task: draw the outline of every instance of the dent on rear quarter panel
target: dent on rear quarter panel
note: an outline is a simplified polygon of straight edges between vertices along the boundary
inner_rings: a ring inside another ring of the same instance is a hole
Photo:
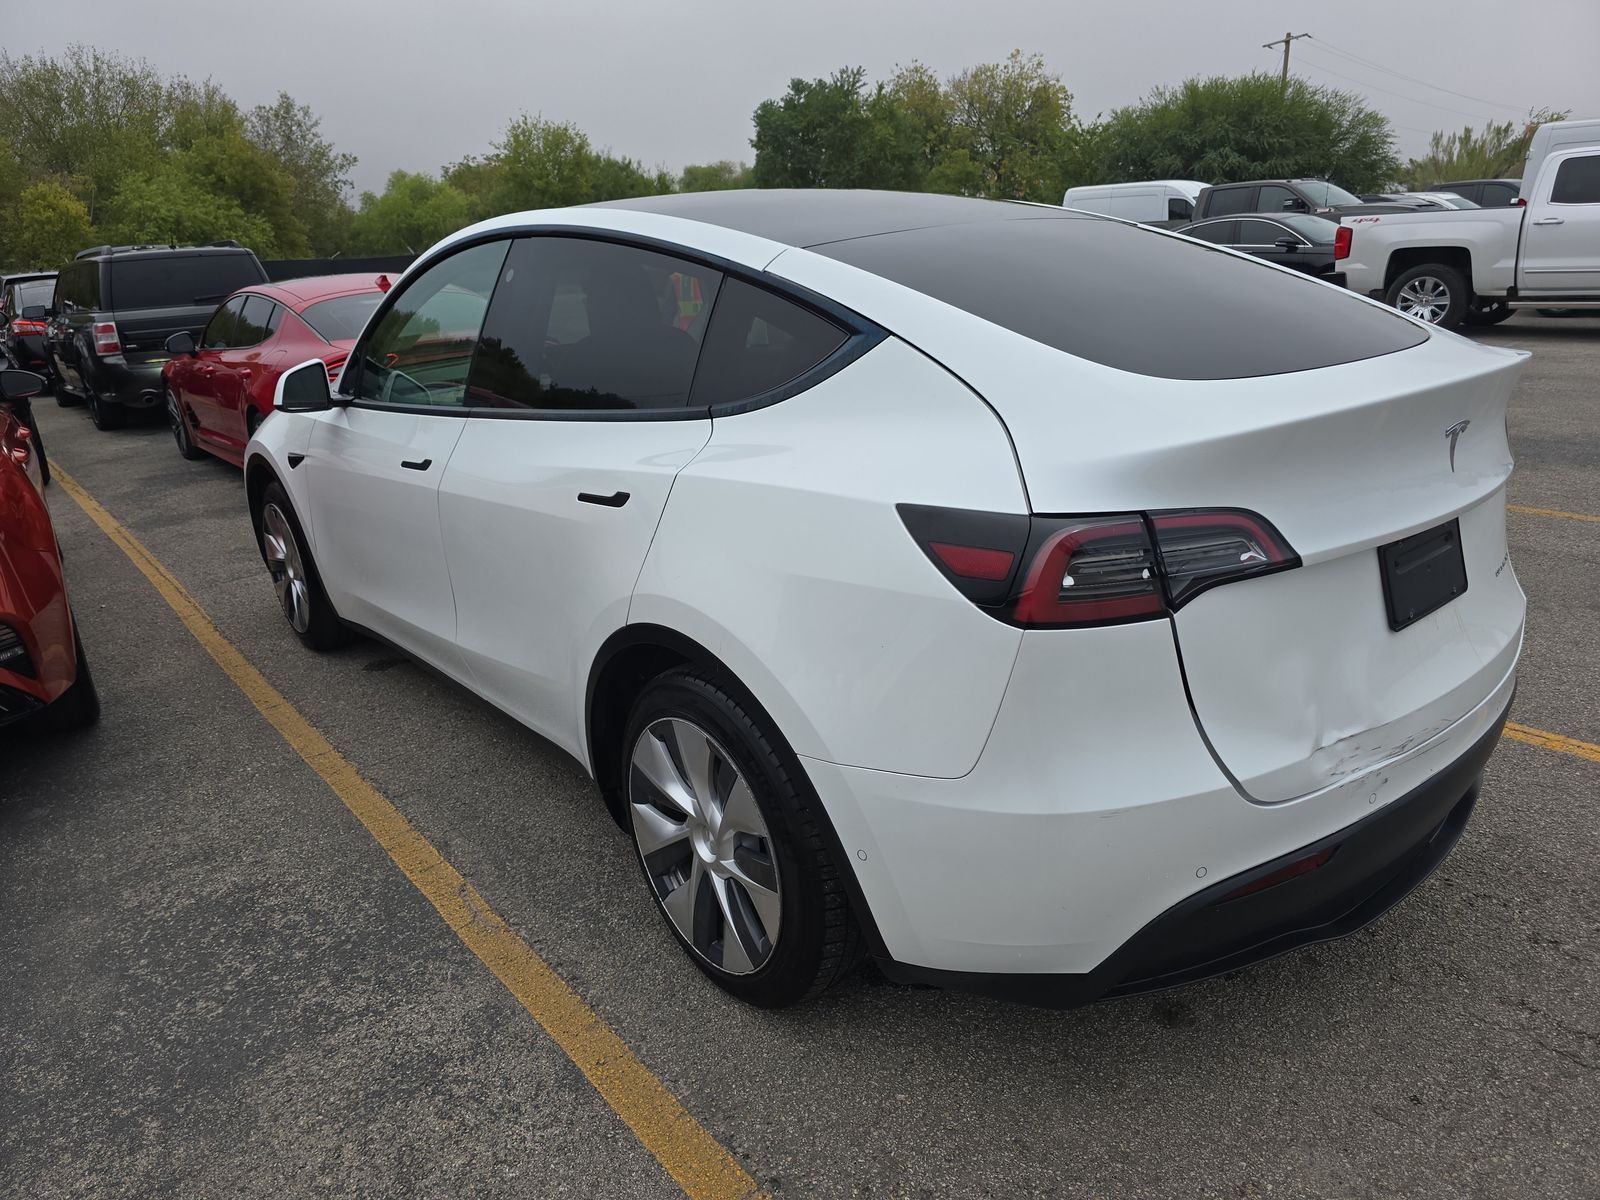
[[[675,628],[713,651],[759,699],[797,752],[833,762],[904,773],[951,777],[971,771],[993,724],[1021,640],[1020,631],[983,614],[941,577],[908,535],[894,507],[903,502],[1024,514],[1026,501],[1008,438],[994,414],[963,384],[918,351],[891,337],[857,361],[805,393],[773,406],[715,420],[709,444],[679,475],[637,585],[629,619]]]

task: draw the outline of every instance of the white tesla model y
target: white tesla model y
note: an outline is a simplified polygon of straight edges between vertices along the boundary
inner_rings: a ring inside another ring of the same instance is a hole
[[[466,228],[424,254],[378,307],[334,388],[319,361],[288,373],[247,455],[249,510],[283,610],[302,640],[320,649],[352,627],[390,641],[484,697],[583,762],[636,847],[650,893],[690,958],[728,992],[767,1006],[812,996],[867,952],[891,975],[1062,1005],[1174,984],[1352,931],[1397,902],[1449,853],[1468,819],[1512,696],[1525,608],[1505,542],[1506,410],[1523,356],[1474,344],[1294,272],[1109,218],[962,198],[861,192],[718,192],[519,214]]]

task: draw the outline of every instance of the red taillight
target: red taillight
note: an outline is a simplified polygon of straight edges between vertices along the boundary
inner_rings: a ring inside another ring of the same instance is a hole
[[[1056,626],[1124,621],[1161,615],[1163,605],[1156,574],[1156,563],[1143,520],[1136,515],[1068,520],[1063,527],[1051,530],[1033,554],[1011,616],[1017,623],[1032,626]]]
[[[1513,206],[1520,207],[1527,207],[1527,198],[1519,196],[1512,203]]]
[[[1334,247],[1334,260],[1342,260],[1350,256],[1353,232],[1350,226],[1340,225],[1336,232]]]
[[[1145,620],[1174,612],[1211,587],[1299,566],[1298,554],[1268,521],[1251,511],[1226,509],[1178,510],[1071,517],[1027,516],[904,505],[898,508],[910,534],[956,589],[1000,620],[1028,627],[1054,628]]]
[[[17,335],[40,335],[45,333],[47,328],[44,322],[32,320],[17,319],[11,323],[10,328]]]
[[[121,349],[120,339],[116,324],[109,322],[101,322],[92,324],[92,330],[95,352],[101,355],[119,353]]]

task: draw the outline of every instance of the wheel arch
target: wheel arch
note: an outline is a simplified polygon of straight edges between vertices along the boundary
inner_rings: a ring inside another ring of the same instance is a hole
[[[584,743],[590,769],[612,818],[625,828],[626,814],[620,767],[622,742],[633,703],[644,684],[662,672],[684,665],[715,670],[721,681],[784,750],[795,754],[785,735],[764,704],[722,659],[695,639],[662,625],[642,623],[623,626],[605,641],[593,659],[586,688]],[[845,851],[824,801],[817,795],[818,825],[836,864],[867,949],[875,958],[888,958],[888,952],[855,873],[853,861]],[[814,790],[802,764],[800,773],[807,787]]]
[[[1469,291],[1474,290],[1471,251],[1465,246],[1438,246],[1434,247],[1403,247],[1393,251],[1387,265],[1384,280],[1384,287],[1386,292],[1401,274],[1419,266],[1436,265],[1448,267],[1460,273],[1467,283]]]
[[[245,481],[248,507],[253,535],[260,549],[259,531],[264,492],[272,482],[283,483],[265,455],[258,453],[248,457],[245,466]]]

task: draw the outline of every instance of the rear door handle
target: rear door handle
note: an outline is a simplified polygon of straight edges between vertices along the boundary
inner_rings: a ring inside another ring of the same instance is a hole
[[[1552,225],[1559,225],[1564,223],[1564,218],[1557,216],[1547,216],[1535,220],[1532,224],[1541,226]]]
[[[627,503],[630,497],[630,493],[625,491],[618,491],[608,496],[585,492],[580,492],[577,499],[581,502],[610,507],[619,508]]]
[[[432,462],[431,458],[419,460],[413,461],[402,460],[401,466],[406,469],[418,471],[427,471],[431,466]]]

